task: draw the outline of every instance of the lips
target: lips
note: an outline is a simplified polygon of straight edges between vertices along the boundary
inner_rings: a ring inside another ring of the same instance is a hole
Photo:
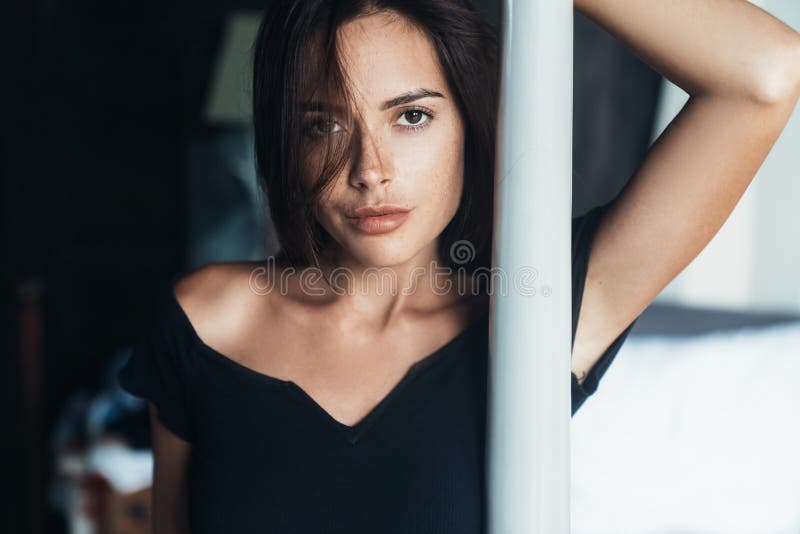
[[[383,205],[381,206],[365,206],[357,209],[347,216],[347,220],[357,229],[362,232],[371,235],[387,233],[393,231],[402,225],[410,216],[411,209],[400,206]]]
[[[399,213],[404,213],[410,211],[410,209],[401,206],[393,205],[381,205],[379,206],[366,206],[360,207],[352,211],[349,217],[356,218],[378,216]]]

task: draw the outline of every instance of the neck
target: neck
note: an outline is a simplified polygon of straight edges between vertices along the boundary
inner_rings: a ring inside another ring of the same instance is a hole
[[[300,289],[348,314],[384,325],[407,313],[435,311],[456,301],[462,300],[472,288],[465,282],[465,274],[446,266],[438,256],[438,242],[434,242],[404,263],[385,265],[367,265],[342,250],[335,251],[324,257],[316,276],[304,275]]]

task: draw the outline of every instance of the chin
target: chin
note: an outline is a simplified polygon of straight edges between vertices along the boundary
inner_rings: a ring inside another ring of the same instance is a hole
[[[378,268],[399,266],[407,262],[413,257],[412,253],[399,250],[362,250],[358,251],[353,251],[353,253],[360,263],[366,267],[371,267]]]
[[[376,268],[400,266],[412,260],[415,254],[414,248],[407,242],[402,242],[398,240],[382,239],[380,243],[364,243],[363,241],[351,244],[349,251],[350,255],[365,267],[372,267]]]
[[[338,242],[340,248],[347,251],[346,255],[365,268],[369,267],[378,269],[392,267],[399,267],[413,260],[420,252],[423,247],[415,237],[418,233],[409,228],[404,232],[397,231],[385,234],[371,235],[358,234],[347,231],[336,232],[334,239]]]

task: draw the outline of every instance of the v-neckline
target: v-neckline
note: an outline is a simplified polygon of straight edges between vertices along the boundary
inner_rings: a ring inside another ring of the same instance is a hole
[[[295,395],[296,399],[307,404],[322,419],[336,428],[340,434],[353,447],[386,409],[418,376],[438,363],[444,361],[448,355],[457,353],[457,348],[489,318],[488,310],[484,311],[477,320],[473,321],[453,337],[433,351],[409,366],[406,372],[390,391],[359,421],[353,425],[348,425],[337,420],[304,389],[292,380],[284,380],[251,368],[220,352],[209,345],[200,337],[177,298],[174,290],[175,284],[180,276],[176,274],[167,286],[168,300],[189,334],[194,345],[207,354],[236,371],[241,372],[259,381],[278,386]]]

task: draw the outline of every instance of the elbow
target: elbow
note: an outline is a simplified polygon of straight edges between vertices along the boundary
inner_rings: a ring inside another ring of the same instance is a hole
[[[800,95],[800,36],[793,38],[792,43],[782,49],[769,60],[764,62],[761,68],[757,70],[750,93],[751,98],[760,103],[770,105],[796,101]]]

